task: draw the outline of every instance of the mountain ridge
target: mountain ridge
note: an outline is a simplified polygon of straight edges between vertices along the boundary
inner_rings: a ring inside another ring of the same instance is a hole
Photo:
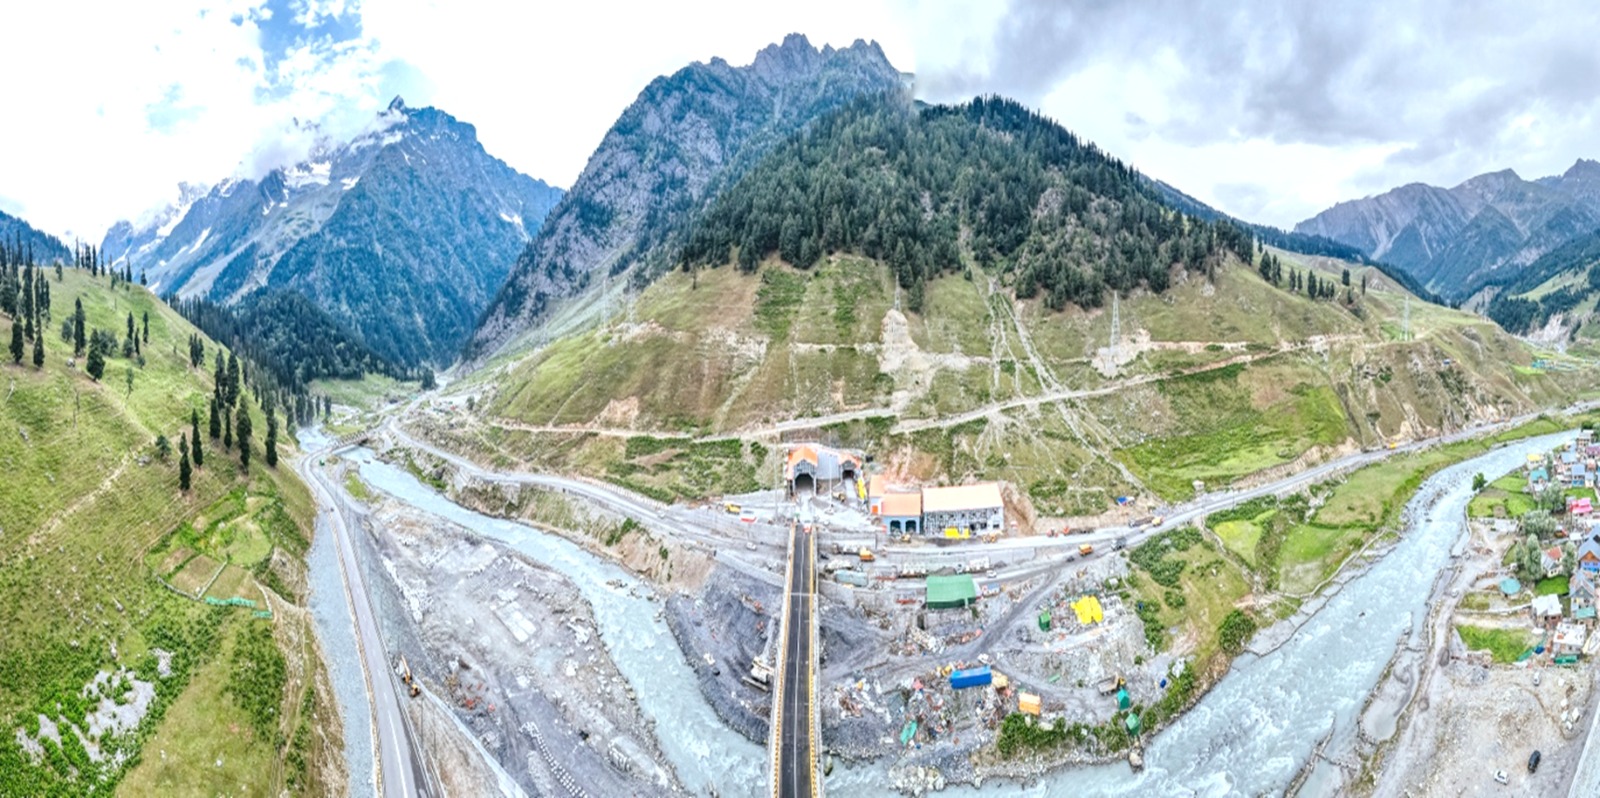
[[[226,179],[199,196],[192,190],[180,192],[181,219],[175,209],[155,214],[141,229],[123,221],[109,230],[101,248],[143,272],[158,291],[230,304],[248,302],[257,289],[300,291],[364,339],[367,345],[387,359],[407,366],[450,361],[481,311],[498,288],[517,253],[563,192],[520,173],[482,149],[473,126],[433,107],[410,108],[397,96],[366,131],[346,142],[321,142],[307,160],[271,171],[259,179]]]
[[[1510,168],[1476,175],[1448,189],[1414,182],[1360,199],[1343,201],[1295,225],[1294,232],[1319,235],[1357,248],[1370,258],[1394,264],[1414,277],[1421,285],[1451,301],[1462,301],[1487,284],[1515,279],[1515,273],[1570,240],[1600,226],[1600,164],[1580,158],[1562,174],[1527,180]]]
[[[721,57],[695,63],[650,81],[607,132],[577,180],[519,256],[509,278],[481,318],[465,354],[468,360],[486,355],[531,326],[554,303],[580,293],[595,281],[633,273],[640,285],[671,266],[664,245],[676,228],[760,155],[818,116],[861,94],[903,91],[905,77],[888,62],[877,44],[858,40],[846,49],[814,48],[803,35],[789,34],[782,43],[765,46],[746,67],[734,67]]]

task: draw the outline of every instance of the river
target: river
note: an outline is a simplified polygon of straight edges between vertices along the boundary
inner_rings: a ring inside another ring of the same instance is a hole
[[[755,796],[765,793],[768,764],[765,750],[726,726],[702,696],[695,676],[665,622],[655,617],[662,604],[646,599],[654,590],[617,565],[597,557],[561,537],[461,507],[415,479],[410,473],[376,459],[370,450],[355,449],[345,456],[359,466],[361,478],[372,486],[420,510],[497,541],[571,579],[588,599],[601,635],[619,671],[633,687],[643,714],[654,722],[658,743],[681,781],[694,794],[704,794],[714,786],[722,796]]]
[[[1408,530],[1390,552],[1339,590],[1284,644],[1265,656],[1241,655],[1227,675],[1199,703],[1149,743],[1144,771],[1133,773],[1125,763],[1057,771],[1026,787],[1007,783],[1005,794],[1030,796],[1103,795],[1221,796],[1281,794],[1323,739],[1351,739],[1360,710],[1405,636],[1421,630],[1433,581],[1463,536],[1472,474],[1482,471],[1491,480],[1518,467],[1529,452],[1546,451],[1571,438],[1571,433],[1558,433],[1515,443],[1443,470],[1426,480],[1407,506]],[[754,795],[765,791],[767,752],[724,726],[701,696],[696,679],[663,621],[654,619],[658,604],[639,598],[650,591],[622,569],[557,536],[461,508],[400,469],[376,460],[368,450],[350,453],[367,483],[421,510],[476,531],[571,577],[594,607],[595,617],[620,671],[635,688],[643,712],[655,722],[661,746],[682,781],[697,793],[714,784],[723,795]],[[835,769],[825,786],[839,795],[890,793],[885,766],[876,763]],[[994,794],[994,785],[987,788],[953,787],[945,795]],[[606,585],[620,579],[621,589]]]

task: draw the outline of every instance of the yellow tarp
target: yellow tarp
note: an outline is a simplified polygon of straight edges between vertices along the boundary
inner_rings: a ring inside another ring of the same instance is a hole
[[[1004,674],[997,672],[992,672],[992,684],[995,689],[1000,690],[1006,689],[1009,684],[1009,679]]]
[[[1103,609],[1097,598],[1091,595],[1083,597],[1070,605],[1076,614],[1080,623],[1086,625],[1104,621]]]
[[[1026,693],[1019,693],[1019,711],[1025,713],[1037,716],[1041,714],[1041,699],[1038,695]]]

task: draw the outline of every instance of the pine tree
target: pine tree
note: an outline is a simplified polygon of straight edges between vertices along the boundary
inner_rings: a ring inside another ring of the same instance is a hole
[[[131,311],[127,315],[126,323],[127,331],[127,337],[131,342],[136,336],[135,320]]]
[[[264,444],[266,465],[270,468],[275,468],[278,462],[277,445],[277,425],[275,411],[269,408],[267,412],[267,430]]]
[[[240,376],[238,360],[234,353],[230,352],[228,356],[226,377],[227,381],[226,401],[230,408],[238,406],[240,395]]]
[[[191,431],[190,436],[193,443],[192,448],[194,465],[197,467],[203,467],[203,453],[200,434],[197,409],[192,409],[191,414]]]
[[[250,439],[252,431],[250,416],[247,408],[241,405],[237,414],[237,439],[239,447],[241,470],[248,470],[250,455]]]
[[[1344,268],[1342,272],[1342,283],[1345,287],[1349,287],[1351,284],[1350,270],[1348,268]]]
[[[45,361],[45,355],[43,347],[44,336],[40,335],[35,338],[32,355],[33,363],[37,368],[42,368]]]
[[[143,324],[142,337],[143,343],[148,343],[149,339],[149,316],[148,311],[144,311],[142,320]]]
[[[229,409],[224,404],[222,407],[222,419],[223,443],[225,451],[231,451],[233,446],[233,425]]]
[[[24,353],[23,327],[14,320],[12,326],[12,334],[10,346],[10,350],[14,363],[20,364]]]
[[[81,298],[75,300],[75,306],[73,320],[73,333],[74,355],[81,355],[84,351],[86,343],[85,315],[82,304]]]
[[[103,374],[105,366],[105,359],[100,346],[91,346],[89,351],[86,363],[86,369],[92,379],[98,382]]]
[[[180,486],[180,490],[184,492],[188,492],[191,486],[191,469],[189,453],[189,447],[185,439],[181,435],[179,444],[180,453],[179,476]]]
[[[215,395],[211,399],[210,407],[209,424],[209,437],[213,440],[217,440],[221,435],[221,430],[217,399]]]

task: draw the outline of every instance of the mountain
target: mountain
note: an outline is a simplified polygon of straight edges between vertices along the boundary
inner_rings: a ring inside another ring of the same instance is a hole
[[[668,267],[671,237],[701,206],[785,137],[819,116],[865,94],[904,91],[905,77],[892,67],[877,44],[859,41],[844,49],[814,48],[804,36],[794,34],[758,52],[750,65],[736,68],[719,58],[691,65],[650,83],[610,128],[574,185],[516,261],[512,273],[483,318],[469,348],[469,356],[483,356],[537,321],[555,302],[635,268],[647,278]]]
[[[1419,183],[1403,186],[1377,196],[1341,203],[1295,226],[1296,232],[1322,236],[1353,246],[1369,257],[1394,264],[1412,275],[1425,287],[1453,301],[1462,301],[1489,283],[1515,279],[1516,272],[1575,237],[1600,227],[1600,163],[1581,159],[1563,174],[1527,182],[1510,169],[1476,176],[1449,190]]]
[[[19,248],[25,253],[31,249],[35,263],[44,264],[59,261],[66,263],[72,263],[72,255],[65,245],[56,237],[38,230],[20,218],[0,212],[0,242],[9,248]]]
[[[1543,256],[1505,282],[1489,284],[1486,288],[1494,294],[1485,307],[1485,313],[1508,331],[1563,348],[1573,345],[1582,353],[1592,357],[1600,352],[1600,332],[1593,323],[1600,300],[1600,229],[1575,238]]]
[[[137,226],[124,222],[113,227],[102,243],[102,253],[127,259],[158,291],[230,304],[247,301],[256,289],[300,291],[358,334],[376,354],[402,365],[450,362],[531,235],[563,192],[521,174],[484,151],[473,127],[435,108],[410,108],[397,98],[367,132],[347,143],[323,145],[307,162],[275,170],[258,180],[227,180],[198,197],[186,190],[178,206]]]
[[[1175,210],[1208,221],[1227,220],[1248,230],[1262,244],[1305,255],[1326,257],[1362,264],[1369,264],[1413,294],[1431,302],[1442,303],[1441,299],[1406,272],[1387,263],[1369,258],[1360,248],[1319,235],[1284,230],[1272,226],[1242,221],[1228,215],[1162,181],[1147,178],[1156,188],[1166,203]]]
[[[508,355],[489,377],[466,379],[479,403],[470,423],[442,425],[427,432],[450,446],[607,479],[664,499],[742,493],[778,471],[783,441],[812,440],[865,448],[889,474],[923,480],[1004,479],[1049,515],[1097,515],[1130,494],[1169,501],[1194,495],[1194,481],[1220,487],[1276,469],[1301,467],[1341,452],[1513,415],[1573,395],[1569,377],[1524,369],[1533,359],[1522,344],[1487,320],[1424,301],[1372,265],[1269,248],[1259,255],[1248,231],[1231,221],[1180,214],[1156,184],[1054,123],[1004,99],[984,98],[959,106],[918,107],[887,97],[862,97],[796,133],[727,186],[675,236],[674,268],[639,291],[626,308],[593,326]]]
[[[194,204],[206,198],[211,192],[211,186],[184,182],[178,185],[178,197],[174,202],[149,213],[136,222],[124,220],[116,222],[108,231],[101,242],[99,255],[105,260],[114,263],[126,261],[144,263],[146,255],[164,241],[184,218]]]

